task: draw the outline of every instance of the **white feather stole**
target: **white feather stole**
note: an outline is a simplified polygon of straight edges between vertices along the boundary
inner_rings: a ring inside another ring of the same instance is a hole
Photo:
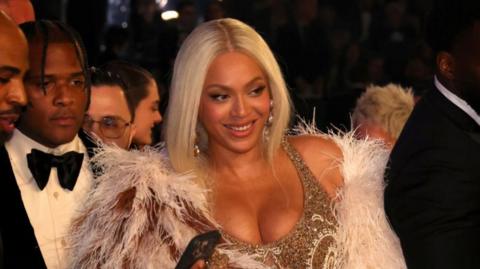
[[[219,227],[210,215],[207,208],[206,190],[194,183],[192,174],[177,174],[173,172],[164,153],[156,148],[129,152],[113,147],[105,147],[98,152],[93,160],[104,173],[96,179],[98,183],[89,196],[72,227],[70,262],[70,268],[174,268],[178,257],[194,235]],[[297,134],[315,135],[333,139],[343,153],[343,159],[339,161],[340,169],[344,179],[344,186],[339,190],[334,209],[339,225],[336,236],[339,258],[336,268],[343,269],[401,269],[406,268],[398,239],[389,226],[383,208],[383,175],[388,153],[378,142],[360,140],[355,140],[351,134],[321,134],[311,126],[303,125],[296,129]],[[231,265],[237,268],[265,268],[252,257],[236,251],[226,242],[217,249],[220,253],[227,254]]]
[[[399,240],[391,228],[384,211],[383,201],[385,184],[384,179],[384,173],[389,154],[389,150],[378,140],[358,140],[354,138],[353,132],[336,134],[332,132],[325,134],[320,132],[313,126],[306,124],[301,124],[292,131],[298,135],[314,135],[333,140],[341,150],[343,157],[339,162],[339,168],[343,177],[344,185],[337,193],[334,205],[334,212],[338,225],[336,236],[337,248],[340,258],[337,262],[336,268],[353,269],[407,269],[403,256]]]
[[[174,268],[180,255],[194,236],[200,233],[218,228],[218,224],[210,217],[207,208],[206,190],[195,183],[191,174],[180,174],[174,173],[163,150],[156,148],[147,148],[141,151],[126,151],[117,147],[103,146],[96,154],[92,161],[101,175],[95,179],[97,183],[88,196],[87,201],[72,224],[70,240],[69,268],[113,268],[145,269]],[[228,256],[231,264],[235,266],[246,265],[250,268],[265,268],[253,258],[222,246],[227,244],[218,246],[217,251]]]

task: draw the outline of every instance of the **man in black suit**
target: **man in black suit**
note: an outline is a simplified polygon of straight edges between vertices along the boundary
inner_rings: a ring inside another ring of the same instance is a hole
[[[20,113],[22,106],[26,105],[27,99],[23,83],[23,79],[29,65],[28,60],[28,47],[26,39],[22,32],[12,20],[2,11],[0,11],[0,146],[3,145],[4,141],[10,137]],[[3,268],[3,249],[2,230],[0,230],[0,268]]]
[[[13,132],[12,137],[0,149],[0,164],[2,168],[0,184],[0,209],[4,217],[0,218],[4,256],[5,268],[65,268],[68,262],[66,258],[68,243],[66,238],[69,232],[70,224],[78,205],[82,204],[92,183],[92,173],[88,165],[87,149],[78,135],[88,103],[90,86],[85,50],[78,35],[69,27],[59,22],[45,21],[23,23],[21,27],[28,41],[30,70],[26,74],[24,82],[29,102],[22,114],[17,128]]]
[[[427,24],[427,38],[436,56],[436,73],[433,86],[418,103],[406,124],[392,152],[387,173],[387,187],[385,193],[385,209],[393,227],[400,238],[408,268],[412,269],[473,268],[480,268],[480,76],[480,1],[461,1],[439,0],[434,2]]]

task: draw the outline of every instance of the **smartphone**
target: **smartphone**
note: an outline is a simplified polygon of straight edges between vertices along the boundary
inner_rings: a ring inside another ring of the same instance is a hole
[[[190,241],[180,259],[175,269],[190,269],[194,263],[201,259],[205,260],[211,257],[215,248],[215,246],[219,243],[221,236],[220,232],[218,230],[214,230],[209,232],[201,234],[196,236]]]

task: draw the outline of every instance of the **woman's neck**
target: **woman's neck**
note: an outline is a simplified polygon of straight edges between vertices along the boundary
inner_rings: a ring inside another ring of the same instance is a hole
[[[266,168],[269,164],[261,146],[258,146],[247,152],[238,153],[226,150],[222,148],[217,150],[213,149],[209,150],[208,155],[208,160],[210,173],[218,175],[230,175],[225,180],[231,179],[236,181],[241,180],[247,180],[256,174],[256,172],[264,172]]]

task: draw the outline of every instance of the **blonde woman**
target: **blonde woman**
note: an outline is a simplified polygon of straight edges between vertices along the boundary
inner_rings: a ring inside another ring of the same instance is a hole
[[[392,148],[399,136],[403,128],[415,105],[414,96],[410,88],[404,88],[398,85],[392,83],[385,86],[378,86],[372,85],[368,86],[366,90],[359,98],[353,111],[352,118],[353,127],[355,128],[357,137],[362,139],[364,138],[379,139],[383,141],[387,147]]]
[[[403,260],[397,240],[389,227],[382,209],[383,171],[387,152],[373,142],[357,141],[350,135],[344,136],[309,134],[315,131],[307,126],[297,131],[303,135],[287,136],[288,125],[291,115],[291,107],[287,89],[277,62],[264,40],[252,28],[237,20],[221,19],[202,24],[192,32],[182,45],[175,63],[166,123],[166,149],[147,149],[141,152],[122,152],[108,148],[98,154],[96,161],[102,167],[104,174],[74,226],[72,268],[173,268],[190,240],[197,234],[216,229],[220,231],[221,242],[206,260],[210,268],[404,268]]]

